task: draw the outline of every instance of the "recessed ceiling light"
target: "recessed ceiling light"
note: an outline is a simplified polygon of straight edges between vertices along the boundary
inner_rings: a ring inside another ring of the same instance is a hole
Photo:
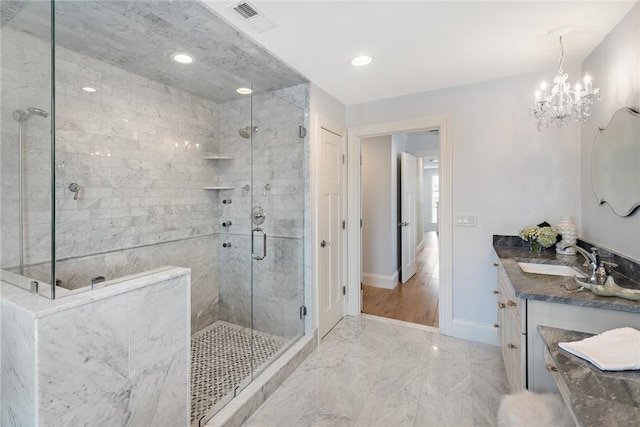
[[[355,66],[363,66],[367,65],[371,63],[373,59],[371,56],[366,55],[362,55],[360,56],[355,57],[351,60],[351,64]]]
[[[252,92],[251,88],[241,87],[236,90],[237,93],[245,95],[246,94],[251,94]]]
[[[195,57],[190,54],[183,52],[178,52],[171,54],[171,59],[176,62],[182,64],[191,64],[195,61]]]
[[[96,92],[96,89],[92,87],[86,86],[87,87],[83,87],[82,90],[86,92],[92,93]]]

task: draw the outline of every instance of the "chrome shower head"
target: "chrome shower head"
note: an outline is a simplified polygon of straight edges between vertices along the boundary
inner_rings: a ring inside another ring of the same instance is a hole
[[[46,111],[39,108],[33,107],[28,107],[27,110],[29,115],[36,115],[46,118],[48,117],[48,113]]]
[[[33,107],[29,107],[26,112],[22,110],[16,110],[11,114],[15,121],[23,122],[27,121],[31,116],[36,115],[44,118],[48,117],[48,113],[41,109]]]
[[[239,130],[239,133],[242,138],[249,139],[251,136],[251,132],[257,132],[258,128],[256,127],[250,128],[252,127],[247,127]]]

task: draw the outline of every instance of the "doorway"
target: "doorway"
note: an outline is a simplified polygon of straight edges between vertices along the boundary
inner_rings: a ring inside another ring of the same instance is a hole
[[[361,139],[398,133],[435,129],[440,129],[440,169],[438,215],[439,216],[437,240],[439,260],[437,266],[439,280],[438,293],[438,326],[441,333],[451,336],[452,330],[452,211],[451,187],[452,181],[452,162],[451,131],[450,116],[443,115],[403,121],[351,128],[348,133],[348,177],[347,181],[348,191],[348,224],[358,224],[361,219],[361,178],[360,173]],[[359,315],[362,309],[361,288],[362,236],[360,227],[350,226],[348,230],[348,244],[350,249],[348,255],[347,315]]]
[[[437,204],[439,176],[439,133],[437,128],[423,131],[388,135],[362,139],[361,145],[362,161],[361,171],[362,241],[362,313],[369,314],[437,327],[439,282],[438,259],[437,213],[433,208]]]
[[[363,298],[362,313],[383,317],[395,319],[437,328],[439,326],[438,313],[439,278],[438,257],[438,237],[435,231],[427,231],[425,235],[425,240],[417,255],[417,273],[410,278],[406,283],[396,285],[394,289],[387,289],[363,284]]]

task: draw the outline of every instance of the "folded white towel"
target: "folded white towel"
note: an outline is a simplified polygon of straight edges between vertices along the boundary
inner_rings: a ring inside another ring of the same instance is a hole
[[[612,371],[635,370],[640,369],[640,331],[630,327],[625,327],[607,331],[580,341],[559,343],[561,348],[592,363],[601,370]]]

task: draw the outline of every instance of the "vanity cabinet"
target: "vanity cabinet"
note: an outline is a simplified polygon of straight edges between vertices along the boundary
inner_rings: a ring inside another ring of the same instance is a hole
[[[547,364],[544,357],[546,346],[538,330],[538,326],[546,326],[577,331],[594,334],[598,334],[611,329],[629,326],[640,330],[640,317],[639,313],[612,310],[530,299],[526,301],[528,310],[527,325],[528,389],[539,392],[555,392],[557,387],[552,375],[547,371]]]
[[[546,326],[594,334],[598,334],[611,329],[628,326],[640,329],[640,314],[636,311],[629,311],[601,308],[593,305],[598,301],[608,302],[607,297],[591,297],[587,299],[579,300],[575,293],[559,293],[567,291],[557,291],[555,295],[535,294],[532,288],[538,280],[535,274],[523,273],[512,258],[497,261],[497,288],[494,292],[497,298],[497,330],[509,387],[513,393],[524,388],[537,392],[557,392],[557,387],[545,361],[545,346],[537,326]],[[540,283],[546,283],[544,276],[540,275]],[[572,302],[569,296],[574,296]],[[527,279],[523,281],[525,274]]]
[[[500,264],[496,264],[498,269],[497,282],[497,288],[494,292],[497,300],[497,330],[503,361],[506,371],[507,380],[511,391],[515,392],[526,388],[526,306],[523,300],[515,296],[515,292],[508,277]]]

